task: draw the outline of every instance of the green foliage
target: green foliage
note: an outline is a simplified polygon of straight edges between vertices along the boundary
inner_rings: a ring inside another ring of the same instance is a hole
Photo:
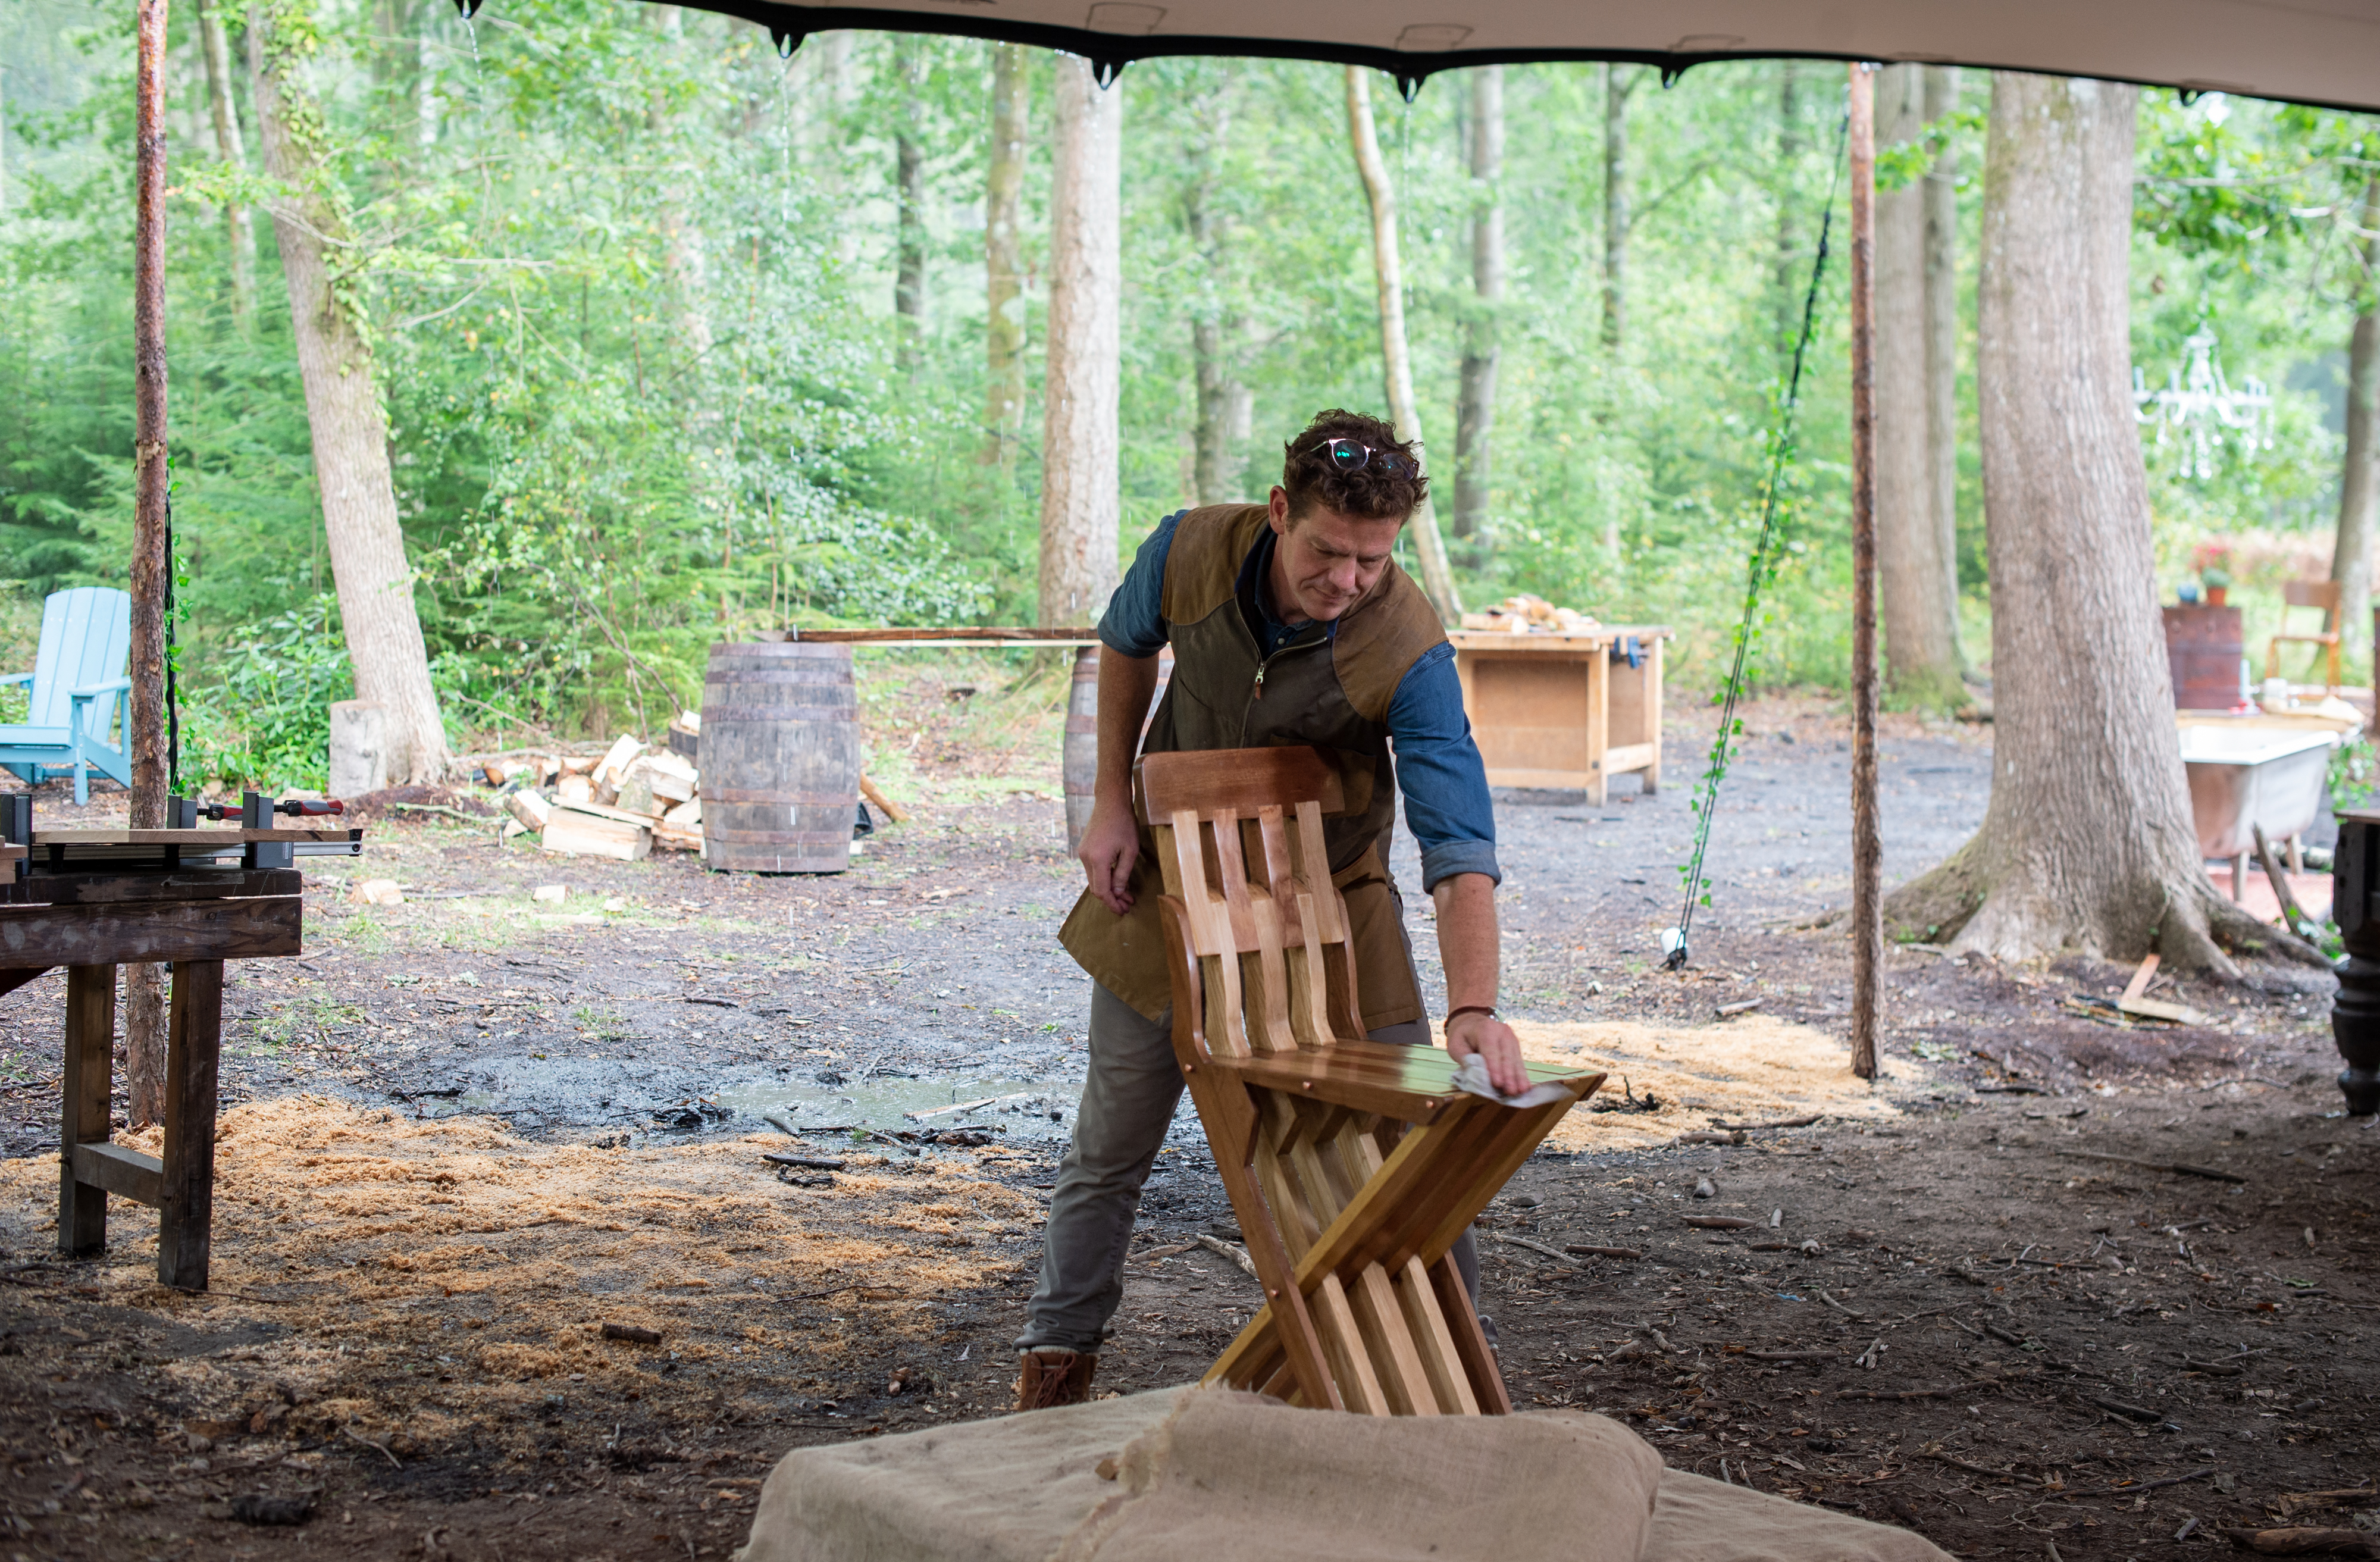
[[[788,621],[1023,621],[1034,612],[1051,116],[1048,55],[1033,55],[1024,231],[1028,402],[1014,458],[987,460],[983,204],[991,53],[972,41],[822,34],[784,63],[753,24],[629,0],[516,0],[468,25],[434,0],[255,0],[273,6],[277,67],[308,92],[296,133],[324,160],[318,201],[354,235],[336,248],[336,285],[372,344],[422,624],[458,743],[652,727],[696,697],[708,644]],[[1469,214],[1490,193],[1502,201],[1509,253],[1487,525],[1453,548],[1468,600],[1529,591],[1616,621],[1672,623],[1681,687],[1717,682],[1728,664],[1844,92],[1840,67],[1749,62],[1700,67],[1670,89],[1626,66],[1631,196],[1625,331],[1612,343],[1603,320],[1604,67],[1509,67],[1504,175],[1491,192],[1467,172],[1468,94],[1449,76],[1407,106],[1382,92],[1380,136],[1399,192],[1414,366],[1433,470],[1450,478],[1464,328],[1489,315],[1472,287]],[[1122,550],[1194,498],[1201,372],[1244,410],[1222,433],[1230,496],[1262,497],[1281,440],[1320,407],[1383,403],[1368,214],[1349,150],[1340,69],[1278,60],[1148,61],[1124,73]],[[254,322],[234,327],[225,201],[265,197],[247,72],[233,72],[250,166],[216,157],[190,7],[174,9],[169,326],[186,689],[194,763],[292,785],[321,747],[298,708],[345,686],[319,649],[337,621],[273,225],[259,216]],[[129,0],[69,0],[0,13],[9,75],[6,197],[0,216],[0,569],[33,592],[120,578],[129,530]],[[2144,95],[2134,345],[2152,383],[2213,329],[2228,372],[2277,386],[2271,442],[2228,441],[2211,476],[2149,451],[2163,559],[2223,527],[2322,525],[2338,453],[2306,367],[2335,348],[2369,282],[2351,261],[2346,199],[2372,171],[2368,119],[2211,99],[2190,110]],[[1746,686],[1844,682],[1849,662],[1847,341],[1840,269],[1819,301],[1796,457],[1779,481]],[[1987,76],[1968,71],[1959,109],[1923,141],[1882,151],[1888,187],[1947,154],[1960,170],[1962,277],[1972,279]],[[922,157],[928,273],[921,317],[892,313],[895,140]],[[1985,613],[1981,491],[1968,436],[1960,493],[1961,577]]]

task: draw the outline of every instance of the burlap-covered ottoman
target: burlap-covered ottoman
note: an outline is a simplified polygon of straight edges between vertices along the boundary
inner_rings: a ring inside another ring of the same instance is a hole
[[[1662,1468],[1656,1451],[1620,1422],[1573,1410],[1479,1418],[1380,1418],[1296,1410],[1267,1397],[1219,1389],[1179,1388],[787,1455],[768,1479],[740,1562],[1305,1562],[1475,1558],[1494,1562],[1948,1562],[1947,1555],[1914,1534]]]

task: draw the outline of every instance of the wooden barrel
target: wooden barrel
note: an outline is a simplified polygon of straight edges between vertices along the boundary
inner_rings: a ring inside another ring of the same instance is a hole
[[[1097,764],[1098,646],[1080,648],[1073,670],[1062,757],[1068,850],[1078,850],[1095,804]],[[1141,734],[1145,739],[1148,726],[1167,690],[1174,662],[1170,647],[1160,652],[1158,680]]]
[[[712,870],[771,873],[836,873],[847,870],[858,798],[861,755],[850,646],[794,641],[714,645],[710,654],[701,711],[700,780],[704,862]]]
[[[2241,701],[2240,663],[2244,649],[2240,610],[2237,607],[2182,604],[2162,608],[2171,678],[2178,709],[2188,711],[2228,711]]]

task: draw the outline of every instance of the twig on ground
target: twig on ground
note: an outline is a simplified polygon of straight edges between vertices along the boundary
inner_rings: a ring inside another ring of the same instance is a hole
[[[1864,1323],[1871,1321],[1868,1315],[1852,1309],[1835,1299],[1827,1291],[1821,1290],[1816,1293],[1825,1304],[1848,1316]]]
[[[1252,1278],[1259,1278],[1252,1259],[1245,1250],[1208,1234],[1200,1233],[1195,1239],[1196,1243],[1229,1260]]]
[[[2245,1184],[2251,1180],[2248,1177],[2215,1168],[2177,1162],[2162,1162],[2102,1153],[2070,1149],[2056,1149],[2052,1153],[2194,1177],[2237,1184]]]
[[[1904,1401],[1949,1397],[1961,1392],[1961,1385],[1898,1391],[1852,1389],[1839,1390],[1835,1397],[1840,1400]]]
[[[1526,1249],[1562,1263],[1567,1263],[1569,1255],[1548,1244],[1534,1239],[1490,1231],[1479,1233],[1492,1240]]]
[[[392,1466],[399,1470],[404,1468],[401,1462],[388,1448],[382,1444],[363,1436],[345,1423],[340,1423],[339,1429],[343,1434],[350,1440],[379,1452],[389,1460]]]
[[[1568,1253],[1580,1256],[1595,1256],[1628,1260],[1641,1259],[1644,1255],[1640,1250],[1623,1247],[1572,1244],[1565,1247]]]
[[[1758,1122],[1731,1122],[1717,1117],[1708,1118],[1710,1126],[1715,1129],[1739,1132],[1798,1128],[1813,1126],[1824,1119],[1825,1113],[1814,1113],[1803,1117]]]

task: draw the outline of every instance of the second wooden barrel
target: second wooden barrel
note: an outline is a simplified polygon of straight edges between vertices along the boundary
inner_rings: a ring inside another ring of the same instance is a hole
[[[1096,803],[1097,735],[1099,646],[1080,648],[1074,665],[1062,755],[1062,780],[1069,851],[1077,850]],[[1173,665],[1173,653],[1169,646],[1159,654],[1158,679],[1142,729],[1143,737],[1166,692]]]
[[[706,672],[701,716],[701,790],[704,864],[712,870],[773,873],[836,873],[847,870],[859,790],[861,747],[849,645],[791,642],[719,644],[712,648]]]

